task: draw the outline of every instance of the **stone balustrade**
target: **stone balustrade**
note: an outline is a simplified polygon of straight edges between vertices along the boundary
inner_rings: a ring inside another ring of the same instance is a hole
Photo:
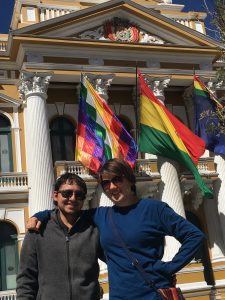
[[[72,12],[76,10],[73,8],[60,8],[52,6],[47,6],[49,7],[39,7],[40,19],[41,22],[47,20],[54,18],[71,13]]]
[[[28,182],[27,173],[0,173],[0,194],[1,192],[14,191],[27,191],[28,189]],[[0,299],[1,300],[1,297]]]
[[[6,291],[0,291],[0,300],[16,300],[16,291],[14,290],[10,290]]]
[[[0,39],[0,53],[1,51],[5,52],[7,49],[7,41],[4,41]]]
[[[216,173],[216,170],[214,162],[214,158],[212,157],[209,157],[205,158],[201,158],[199,159],[197,167],[200,174],[203,175],[212,175]]]
[[[83,166],[80,162],[76,161],[57,161],[59,162],[55,162],[55,170],[56,178],[64,173],[67,172],[75,173],[83,178],[93,178],[92,174],[90,173],[88,169]],[[155,178],[160,177],[160,176],[157,165],[157,159],[137,159],[137,161],[135,167],[135,175],[138,177],[149,176],[153,178]],[[197,166],[198,170],[201,175],[207,175],[209,176],[215,174],[216,172],[214,161],[214,158],[210,157],[206,157],[208,158],[201,158]]]

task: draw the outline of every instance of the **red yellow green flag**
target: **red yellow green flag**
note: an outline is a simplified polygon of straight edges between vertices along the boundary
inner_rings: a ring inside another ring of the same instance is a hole
[[[139,72],[140,90],[140,128],[139,147],[139,151],[166,157],[178,161],[187,167],[193,174],[204,196],[211,199],[213,196],[212,191],[209,189],[199,173],[195,165],[198,161],[199,157],[204,153],[205,147],[205,142],[197,136],[187,127],[181,122],[156,98],[151,90],[146,83],[142,75]]]

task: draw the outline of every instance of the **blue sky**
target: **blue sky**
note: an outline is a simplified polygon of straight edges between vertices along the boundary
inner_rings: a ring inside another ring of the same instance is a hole
[[[0,0],[0,33],[8,33],[9,28],[11,19],[12,12],[15,0]],[[173,4],[183,4],[186,6],[184,11],[197,11],[202,12],[200,11],[205,11],[204,4],[204,0],[173,0]],[[213,28],[210,22],[209,18],[207,18],[206,26],[211,30],[208,30],[208,34],[214,37]],[[214,4],[214,0],[206,0],[206,2],[211,11],[212,9],[213,11]]]

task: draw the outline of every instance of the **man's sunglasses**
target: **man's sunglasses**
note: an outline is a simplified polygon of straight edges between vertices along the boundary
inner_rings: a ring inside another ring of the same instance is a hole
[[[114,176],[112,179],[108,180],[110,179],[105,180],[101,180],[101,185],[104,191],[105,190],[109,189],[111,183],[112,183],[117,186],[118,185],[120,185],[123,181],[124,175],[119,175],[121,176]]]
[[[76,191],[68,189],[69,190],[64,190],[58,191],[59,194],[60,192],[63,198],[67,198],[67,199],[72,197],[74,195],[76,200],[84,200],[85,198],[85,194],[81,191],[78,190]]]

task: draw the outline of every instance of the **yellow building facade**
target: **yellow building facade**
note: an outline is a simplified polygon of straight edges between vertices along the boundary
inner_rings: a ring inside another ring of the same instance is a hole
[[[155,95],[165,104],[167,108],[190,128],[194,130],[193,70],[219,98],[224,97],[224,84],[216,81],[216,69],[224,62],[220,61],[220,43],[206,35],[204,21],[207,14],[200,12],[183,12],[184,5],[177,5],[175,0],[123,1],[116,0],[110,1],[40,0],[16,0],[12,18],[10,33],[6,35],[0,34],[0,282],[0,300],[16,300],[15,283],[20,250],[26,231],[26,222],[29,216],[40,210],[53,207],[52,198],[53,184],[56,177],[67,171],[73,172],[83,177],[88,184],[88,194],[84,207],[91,208],[100,205],[111,205],[110,201],[103,195],[96,181],[80,163],[74,160],[75,141],[81,72],[86,75],[97,91],[107,102],[133,137],[137,138],[138,126],[138,95],[136,83],[136,66],[144,74]],[[205,151],[198,164],[199,171],[206,183],[214,192],[214,199],[204,199],[201,194],[192,175],[176,162],[160,157],[144,153],[139,153],[135,169],[137,180],[137,188],[139,196],[154,197],[166,202],[177,212],[192,222],[204,232],[207,238],[205,244],[192,262],[177,274],[178,282],[187,299],[225,299],[225,164],[224,157]],[[180,246],[174,239],[166,238],[164,260],[170,260]],[[100,281],[104,291],[103,299],[108,299],[108,282],[106,265],[100,263],[101,268]]]

